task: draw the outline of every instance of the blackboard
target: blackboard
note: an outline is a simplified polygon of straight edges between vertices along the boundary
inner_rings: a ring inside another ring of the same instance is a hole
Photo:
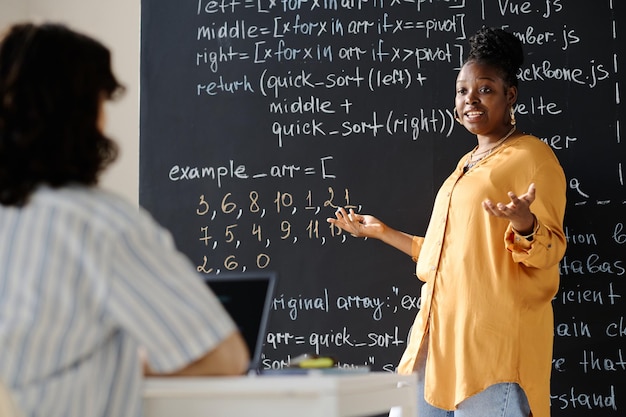
[[[625,5],[616,1],[512,0],[482,1],[424,0],[199,0],[192,2],[154,0],[142,2],[140,134],[140,203],[172,232],[179,248],[189,256],[202,274],[261,269],[277,270],[280,278],[264,353],[264,367],[281,368],[294,356],[309,351],[337,356],[342,366],[369,365],[375,371],[393,371],[404,348],[409,327],[419,307],[419,285],[411,259],[379,242],[353,239],[324,222],[339,205],[374,214],[395,228],[423,236],[436,191],[461,156],[475,145],[475,139],[452,120],[455,76],[467,51],[467,38],[483,25],[503,27],[521,36],[527,55],[520,77],[520,96],[516,108],[519,127],[544,139],[559,157],[568,179],[568,202],[565,223],[569,246],[561,265],[561,290],[555,298],[555,343],[552,382],[553,416],[617,416],[626,413],[626,282],[625,145],[622,141],[624,36]]]

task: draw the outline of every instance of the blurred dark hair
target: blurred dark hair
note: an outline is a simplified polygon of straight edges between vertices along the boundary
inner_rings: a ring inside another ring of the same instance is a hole
[[[469,41],[470,45],[470,50],[465,62],[475,62],[489,65],[498,69],[509,86],[518,86],[518,81],[516,75],[524,60],[524,54],[521,41],[515,35],[498,28],[489,28],[483,27],[472,36]]]
[[[63,25],[22,23],[12,26],[0,41],[0,205],[24,205],[35,188],[42,184],[57,187],[74,183],[88,185],[96,184],[100,173],[117,157],[118,151],[116,144],[98,129],[99,109],[103,101],[112,98],[123,89],[112,73],[109,50],[96,40],[73,31]]]

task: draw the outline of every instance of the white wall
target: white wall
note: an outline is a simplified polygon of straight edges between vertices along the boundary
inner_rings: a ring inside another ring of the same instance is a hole
[[[19,0],[2,0],[2,3],[0,3],[0,28],[4,29],[8,23],[14,21],[14,20],[23,18],[27,14],[28,6],[27,1]]]
[[[63,23],[76,30],[87,34],[97,39],[111,49],[114,72],[127,89],[126,95],[122,99],[107,106],[107,134],[118,142],[121,150],[120,157],[103,175],[101,185],[117,192],[136,204],[138,200],[139,134],[139,72],[140,30],[140,0],[110,0],[106,1],[86,0],[0,0],[0,27],[4,28],[11,23],[24,20],[51,21]]]

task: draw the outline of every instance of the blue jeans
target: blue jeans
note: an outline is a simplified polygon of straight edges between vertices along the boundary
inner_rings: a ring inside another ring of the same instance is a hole
[[[418,417],[528,417],[530,413],[530,409],[525,393],[517,383],[500,383],[492,385],[483,391],[468,398],[460,403],[455,411],[442,410],[429,404],[424,400],[424,383],[425,369],[427,354],[427,348],[424,348],[419,357],[416,370],[418,379],[417,385],[418,395],[417,413]]]

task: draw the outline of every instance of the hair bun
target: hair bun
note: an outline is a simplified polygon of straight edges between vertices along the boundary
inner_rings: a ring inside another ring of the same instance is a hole
[[[514,35],[499,28],[491,28],[483,27],[474,34],[469,40],[470,48],[466,61],[472,61],[483,62],[503,68],[508,74],[516,74],[523,63],[524,59],[524,54],[521,41]]]

